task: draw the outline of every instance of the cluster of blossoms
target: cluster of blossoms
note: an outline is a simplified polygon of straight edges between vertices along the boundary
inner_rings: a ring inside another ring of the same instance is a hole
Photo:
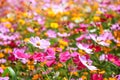
[[[120,80],[120,4],[119,0],[0,0],[0,80]]]

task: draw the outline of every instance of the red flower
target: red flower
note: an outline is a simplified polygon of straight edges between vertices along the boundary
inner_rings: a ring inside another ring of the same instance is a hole
[[[101,51],[101,47],[99,46],[92,45],[90,46],[89,47],[89,48],[95,50],[93,51],[97,52]]]
[[[17,44],[13,41],[11,41],[9,45],[9,46],[13,48],[17,47]]]

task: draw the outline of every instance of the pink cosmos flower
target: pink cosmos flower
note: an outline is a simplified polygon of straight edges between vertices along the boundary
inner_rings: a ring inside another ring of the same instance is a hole
[[[57,33],[58,36],[62,37],[66,37],[70,36],[70,34],[64,33]]]
[[[1,64],[6,63],[6,59],[2,59],[4,58],[0,59],[0,64],[3,63]]]
[[[93,41],[94,41],[99,44],[103,46],[107,46],[107,48],[110,44],[111,43],[107,43],[106,40],[114,40],[114,38],[111,32],[109,31],[104,31],[104,33],[98,36],[95,34],[89,34],[89,35]]]
[[[45,62],[48,67],[49,65],[49,67],[56,63],[56,62],[55,58],[56,60],[55,54],[55,50],[54,52],[53,48],[49,48],[43,53],[36,53],[30,57],[32,58],[32,59],[36,61]]]
[[[0,24],[0,32],[3,33],[8,33],[9,31],[8,27],[7,29],[3,24]]]
[[[0,73],[3,73],[4,72],[2,68],[0,66]]]
[[[45,60],[45,54],[43,53],[37,53],[33,54],[30,58],[31,58],[36,61],[44,62]]]
[[[34,33],[34,30],[32,28],[28,27],[27,29],[29,32]]]
[[[116,75],[117,79],[118,80],[120,80],[120,74]]]
[[[88,60],[86,56],[79,56],[79,58],[83,65],[85,66],[90,70],[97,70],[97,68],[96,67],[92,65],[92,62],[89,58]]]
[[[115,23],[117,24],[113,24],[111,27],[112,30],[120,30],[120,28],[119,24]]]
[[[9,80],[9,77],[0,77],[0,80]]]
[[[47,33],[48,37],[51,38],[56,38],[56,36],[57,36],[55,31],[51,30],[48,30]]]
[[[65,62],[71,58],[71,56],[69,52],[67,50],[66,52],[60,53],[59,59],[60,57],[60,62]]]
[[[56,60],[55,53],[55,52],[53,48],[48,48],[46,52],[47,55],[45,57],[46,64],[47,66],[51,66],[56,63],[56,62],[55,58]]]
[[[107,57],[108,61],[112,62],[113,63],[118,66],[120,66],[120,59],[116,56],[115,56],[112,54],[108,54]]]
[[[97,74],[92,74],[91,76],[91,80],[103,80],[103,75],[101,74],[95,73]]]
[[[31,37],[29,41],[29,43],[30,43],[34,46],[39,48],[40,49],[45,49],[49,47],[50,46],[50,42],[44,39],[40,39],[39,37]]]
[[[40,25],[44,25],[45,21],[45,18],[41,16],[35,14],[34,20],[36,20]]]
[[[28,58],[29,60],[30,55],[26,53],[24,53],[24,49],[19,49],[15,48],[13,51],[13,56],[14,54],[15,58],[19,59],[24,63],[28,62],[27,61]]]
[[[75,26],[75,24],[73,23],[69,23],[68,26],[68,28],[73,29]]]
[[[106,60],[106,56],[107,57],[105,54],[101,54],[103,55],[100,55],[99,60],[102,61]]]

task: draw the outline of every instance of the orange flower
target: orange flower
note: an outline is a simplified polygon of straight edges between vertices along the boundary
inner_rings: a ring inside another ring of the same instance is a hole
[[[35,74],[32,79],[32,80],[36,80],[39,79],[39,74]]]
[[[87,77],[83,75],[81,78],[83,79],[81,80],[87,80]]]
[[[106,47],[102,47],[102,50],[106,53],[110,52],[112,50],[110,48]]]
[[[2,53],[0,53],[0,58],[3,58],[4,56],[4,54]]]

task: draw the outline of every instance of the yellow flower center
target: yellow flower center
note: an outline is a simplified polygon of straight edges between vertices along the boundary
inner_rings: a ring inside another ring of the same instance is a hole
[[[40,46],[40,42],[37,42],[36,45],[39,46]]]

